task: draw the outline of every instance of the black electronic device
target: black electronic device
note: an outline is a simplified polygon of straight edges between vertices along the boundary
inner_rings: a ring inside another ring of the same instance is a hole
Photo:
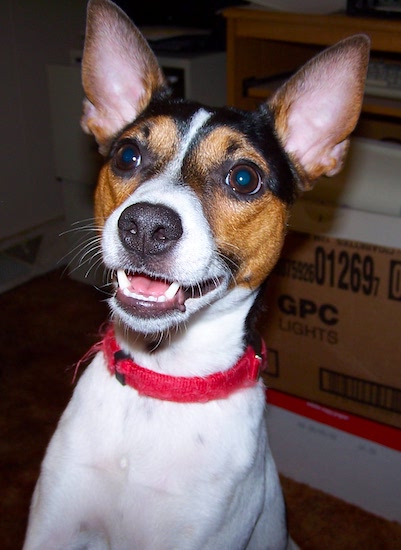
[[[347,14],[355,16],[368,16],[392,18],[401,18],[401,0],[347,0]]]

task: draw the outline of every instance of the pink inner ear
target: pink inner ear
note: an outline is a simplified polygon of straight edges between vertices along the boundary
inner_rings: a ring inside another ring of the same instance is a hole
[[[324,174],[333,175],[341,169],[348,145],[348,136],[354,129],[359,116],[363,97],[363,85],[368,61],[369,43],[367,37],[357,36],[345,40],[323,52],[305,66],[272,98],[271,104],[276,115],[276,126],[277,132],[285,148],[306,178],[312,180]]]
[[[114,51],[110,50],[106,52],[101,52],[96,61],[97,65],[95,69],[96,75],[90,94],[95,98],[95,107],[98,125],[103,127],[106,134],[113,135],[127,124],[136,118],[141,107],[141,99],[145,94],[143,69],[139,60],[135,60],[135,54],[128,62],[119,55],[113,55]]]
[[[345,110],[338,95],[327,96],[323,89],[323,95],[319,97],[316,92],[297,101],[290,109],[287,122],[287,136],[285,147],[288,153],[295,158],[302,168],[314,178],[324,173],[333,175],[341,168],[344,155],[347,149],[346,142],[337,140],[344,140],[347,134],[343,128],[348,125],[348,121],[344,120]]]
[[[349,139],[346,139],[335,146],[332,150],[332,154],[331,158],[334,160],[333,168],[329,168],[324,172],[326,176],[330,177],[335,175],[342,169],[349,147]]]
[[[85,130],[93,133],[103,152],[111,138],[136,118],[139,112],[146,106],[155,90],[164,84],[163,76],[153,53],[142,35],[122,11],[112,3],[98,3],[89,4],[82,74],[84,91],[89,101],[84,106],[82,125]]]
[[[355,96],[355,83],[351,81],[352,71],[342,72],[334,68],[327,70],[322,74],[323,82],[318,82],[312,90],[307,91],[303,89],[300,95],[294,99],[288,111],[286,149],[293,156],[306,172],[315,178],[323,174],[333,175],[341,169],[347,146],[344,141],[353,128],[359,113],[359,108],[355,109],[352,100]],[[354,104],[359,105],[356,99]]]

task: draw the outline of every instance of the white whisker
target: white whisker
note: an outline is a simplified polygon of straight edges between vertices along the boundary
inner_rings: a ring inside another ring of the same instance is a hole
[[[95,224],[95,219],[91,219],[81,220],[73,223],[73,227],[61,233],[61,236],[66,236],[73,234],[81,234],[72,247],[62,259],[61,262],[67,262],[66,267],[70,273],[74,273],[86,265],[87,269],[84,275],[85,279],[92,273],[97,277],[101,269],[104,269],[102,258],[101,239],[101,234],[100,229]],[[105,279],[105,275],[101,275],[102,279]]]

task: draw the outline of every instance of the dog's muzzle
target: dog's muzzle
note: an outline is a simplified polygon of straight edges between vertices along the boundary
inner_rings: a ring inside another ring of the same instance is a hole
[[[220,287],[223,279],[221,272],[211,278],[197,279],[189,284],[175,279],[177,275],[172,276],[170,272],[180,273],[177,267],[177,249],[182,240],[184,231],[181,219],[178,213],[167,205],[138,202],[125,208],[120,215],[117,224],[119,240],[125,252],[125,257],[116,272],[117,276],[116,303],[126,314],[144,319],[155,318],[174,312],[182,314],[186,312],[186,303],[188,299],[199,299]],[[182,263],[187,260],[182,258]]]

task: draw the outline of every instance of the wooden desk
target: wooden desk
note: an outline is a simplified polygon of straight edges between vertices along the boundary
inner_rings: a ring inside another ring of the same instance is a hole
[[[296,69],[323,48],[353,34],[364,33],[371,37],[372,57],[386,58],[401,61],[401,20],[394,20],[353,17],[341,14],[331,15],[308,15],[269,11],[264,9],[248,8],[229,8],[224,11],[227,22],[227,78],[228,104],[246,109],[252,109],[269,95],[269,87],[257,86],[246,86],[248,78],[260,79]],[[399,125],[401,136],[401,101],[366,96],[363,109],[364,114],[384,117]]]

